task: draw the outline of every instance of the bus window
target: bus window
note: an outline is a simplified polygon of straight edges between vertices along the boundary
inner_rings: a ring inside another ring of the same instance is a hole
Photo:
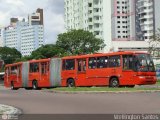
[[[17,69],[18,75],[21,75],[21,66],[19,65],[18,64]]]
[[[98,57],[97,60],[97,68],[107,68],[108,64],[108,57]]]
[[[30,66],[30,71],[31,73],[38,72],[39,72],[39,63],[31,63]]]
[[[63,70],[67,69],[65,67],[65,60],[63,60],[62,65],[62,70]]]
[[[5,74],[8,74],[9,70],[7,69],[9,69],[8,66],[5,70]]]
[[[131,55],[124,55],[123,58],[123,69],[126,70],[134,70],[133,61],[133,56]]]
[[[153,61],[150,55],[146,54],[137,54],[136,56],[136,60],[135,64],[136,68],[136,71],[145,72],[155,72],[155,69]]]
[[[96,64],[97,62],[96,58],[89,58],[89,69],[95,69],[96,68]]]
[[[85,72],[86,70],[86,60],[78,60],[78,72]]]
[[[115,67],[120,67],[120,56],[113,56],[109,57],[109,67],[112,67],[110,68]]]
[[[45,74],[49,71],[48,66],[48,62],[43,62],[45,63],[41,63],[41,73],[44,74]]]
[[[17,66],[12,66],[11,69],[11,74],[17,74]]]
[[[69,60],[66,60],[65,65],[66,70],[74,70],[75,68],[75,60],[73,59]]]

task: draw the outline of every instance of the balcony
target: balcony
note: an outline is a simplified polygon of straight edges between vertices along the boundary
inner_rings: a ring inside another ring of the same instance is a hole
[[[139,11],[138,14],[148,13],[153,12],[153,9],[146,9]]]
[[[102,20],[93,20],[93,23],[98,23],[98,24],[102,23]]]
[[[139,19],[141,20],[146,19],[153,18],[153,15],[143,15],[142,17],[141,15]]]
[[[95,4],[94,3],[93,8],[101,8],[103,6],[100,4]]]
[[[153,30],[153,25],[152,27],[144,26],[140,28],[143,30],[141,31],[147,31],[145,30],[149,31],[147,30]]]
[[[93,15],[96,16],[102,16],[102,12],[94,12]]]

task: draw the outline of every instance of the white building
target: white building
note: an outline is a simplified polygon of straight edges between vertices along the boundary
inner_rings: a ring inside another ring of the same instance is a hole
[[[44,30],[42,25],[36,25],[32,26],[28,26],[22,27],[20,32],[22,33],[20,33],[21,39],[21,46],[20,44],[21,48],[20,49],[21,53],[23,56],[27,56],[31,55],[32,51],[36,50],[37,49],[43,45],[44,45]]]
[[[3,47],[3,26],[0,25],[0,47]]]
[[[33,13],[28,16],[29,21],[29,25],[43,25],[43,9],[38,8],[36,12],[37,13]]]
[[[112,40],[115,41],[128,41],[135,40],[135,13],[134,15],[135,8],[134,4],[135,0],[112,0],[111,9],[112,7]]]
[[[144,44],[141,44],[141,48],[147,48],[148,46],[147,42],[153,35],[155,31],[154,20],[154,0],[80,0],[65,0],[65,24],[66,30],[75,29],[81,29],[88,30],[94,33],[96,36],[105,40],[106,47],[104,50],[105,52],[110,50],[114,48],[118,49],[119,48],[123,49],[122,48],[122,46],[114,46],[117,41],[122,41],[122,43],[126,44],[124,41],[131,41],[131,43],[128,42],[126,43],[134,46],[130,48],[136,47],[137,42],[133,43],[132,41],[143,41]],[[121,45],[123,44],[118,44]]]
[[[156,30],[160,28],[160,0],[154,0],[155,2],[155,28]]]
[[[143,40],[147,41],[151,40],[155,32],[155,5],[154,0],[136,0],[136,9],[135,13],[136,17],[136,23],[135,21],[136,27],[136,39],[139,40]]]
[[[20,51],[23,56],[27,56],[31,55],[32,51],[36,50],[37,49],[43,45],[44,45],[44,29],[43,25],[37,25],[39,24],[33,25],[29,25],[29,23],[24,21],[20,21],[16,22],[15,26],[9,25],[11,26],[5,27],[3,34],[4,47],[5,46],[15,48],[19,51]]]
[[[0,47],[4,46],[3,45],[2,36],[2,28],[0,28]]]
[[[111,6],[111,1],[109,0],[65,0],[65,23],[66,30],[77,29],[82,29],[87,30],[94,33],[96,36],[96,37],[104,39],[105,42],[107,46],[106,45],[105,51],[108,51],[111,43]]]

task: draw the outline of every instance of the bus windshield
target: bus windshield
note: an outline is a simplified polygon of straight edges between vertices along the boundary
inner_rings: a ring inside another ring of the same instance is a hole
[[[148,54],[137,54],[135,57],[135,68],[136,66],[135,70],[137,71],[144,72],[155,72],[154,62],[153,61],[150,55]]]

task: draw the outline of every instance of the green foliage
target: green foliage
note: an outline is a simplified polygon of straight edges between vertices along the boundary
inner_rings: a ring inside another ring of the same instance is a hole
[[[148,49],[149,53],[150,53],[155,57],[160,57],[160,48],[159,50],[160,42],[160,28],[158,29],[157,30],[154,36],[152,36],[151,40],[149,42],[149,51]]]
[[[25,56],[23,57],[22,57],[16,60],[16,62],[24,62],[32,59],[31,58],[30,56]]]
[[[82,30],[72,30],[66,33],[60,34],[58,35],[58,39],[56,43],[56,45],[65,50],[65,54],[68,55],[84,54],[88,54],[97,52],[101,49],[105,47],[104,41],[101,39],[96,38],[91,32]]]
[[[41,59],[50,58],[56,56],[61,56],[61,53],[63,53],[63,50],[55,45],[47,44],[49,45],[45,45],[32,52],[31,57],[30,55],[30,59]]]
[[[0,47],[0,57],[4,62],[6,64],[11,64],[15,62],[16,62],[16,60],[21,58],[21,53],[14,48],[2,47]]]

